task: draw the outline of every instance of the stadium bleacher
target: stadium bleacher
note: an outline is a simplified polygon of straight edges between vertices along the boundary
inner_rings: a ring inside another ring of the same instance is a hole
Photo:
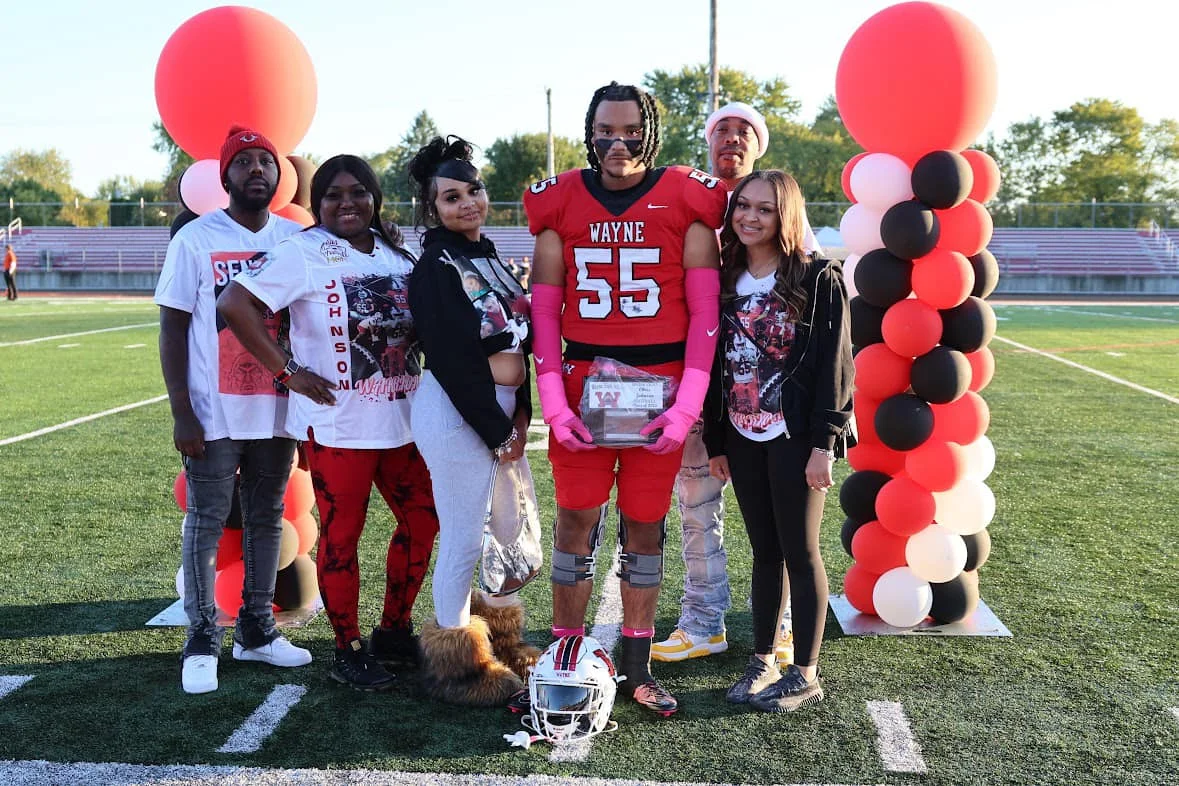
[[[1179,275],[1179,230],[1143,231],[1132,229],[1078,228],[996,228],[989,247],[1004,274],[1043,275]],[[12,237],[13,246],[26,269],[65,271],[158,271],[164,262],[168,240],[168,227],[123,227],[107,228],[31,227]],[[528,270],[534,242],[526,227],[486,227],[485,232],[496,244],[502,258],[518,270]],[[417,232],[406,227],[406,244],[415,255],[420,251]]]

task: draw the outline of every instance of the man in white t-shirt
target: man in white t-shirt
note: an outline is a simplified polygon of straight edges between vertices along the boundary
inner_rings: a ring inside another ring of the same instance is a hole
[[[705,656],[728,650],[724,616],[731,602],[723,535],[723,483],[709,475],[708,455],[702,440],[702,427],[698,421],[685,442],[682,465],[676,481],[675,491],[683,528],[682,551],[685,564],[684,592],[679,623],[668,639],[652,644],[652,658],[661,661],[676,661]],[[730,193],[754,169],[755,163],[768,150],[769,136],[764,116],[750,105],[733,101],[713,112],[706,121],[705,132],[712,174],[719,178]],[[781,661],[790,662],[793,650],[790,644],[789,605],[785,604],[786,613],[777,650]],[[807,253],[823,253],[808,222],[805,227],[804,247]]]
[[[283,500],[296,445],[284,428],[287,392],[240,344],[216,313],[215,298],[237,273],[249,268],[253,258],[302,228],[296,223],[268,212],[279,179],[278,154],[272,143],[257,131],[236,126],[231,128],[220,154],[221,181],[230,195],[229,209],[212,211],[184,225],[170,243],[154,298],[161,311],[160,358],[174,422],[173,443],[182,456],[187,482],[187,506],[182,539],[183,601],[189,625],[183,656],[182,687],[187,694],[216,691],[218,659],[224,632],[217,624],[214,590],[218,546],[231,505],[236,473],[240,473],[245,583],[234,632],[233,659],[296,667],[311,662],[310,651],[296,647],[277,632],[272,607],[282,529]],[[268,326],[277,335],[282,327],[280,315],[271,315]]]

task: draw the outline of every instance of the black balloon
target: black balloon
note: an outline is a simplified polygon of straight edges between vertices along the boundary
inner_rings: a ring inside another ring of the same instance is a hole
[[[912,450],[925,442],[933,431],[934,423],[933,412],[928,403],[915,395],[904,393],[884,399],[879,405],[874,418],[874,426],[882,443],[893,450],[902,451]]]
[[[985,249],[977,254],[968,258],[974,271],[974,284],[971,295],[980,298],[986,298],[994,291],[997,285],[999,276],[999,268],[996,260],[989,250]]]
[[[964,569],[966,571],[973,571],[985,564],[991,552],[991,539],[987,528],[975,534],[962,536],[967,548],[967,559]]]
[[[841,529],[841,539],[842,545],[845,551],[849,556],[853,556],[851,548],[852,539],[859,528],[867,522],[857,520],[846,517]]]
[[[313,602],[318,592],[318,587],[315,562],[306,553],[295,557],[289,566],[277,572],[273,600],[274,604],[285,610],[305,608]]]
[[[174,238],[177,232],[185,225],[199,216],[190,210],[186,208],[176,215],[171,224],[169,238]]]
[[[972,376],[972,370],[969,362],[963,353],[945,346],[937,346],[928,353],[915,359],[910,372],[911,387],[915,394],[929,403],[938,404],[946,404],[958,399],[967,392]]]
[[[977,297],[971,296],[958,306],[940,312],[943,326],[941,343],[959,351],[968,354],[976,351],[989,343],[996,331],[996,321],[994,313],[989,304]]]
[[[857,348],[883,342],[882,329],[882,321],[887,309],[874,305],[864,298],[858,295],[851,299],[849,304],[851,321],[851,341]]]
[[[884,249],[875,249],[863,255],[857,264],[854,273],[854,281],[860,297],[875,306],[886,309],[895,303],[906,298],[912,292],[911,283],[912,263],[907,259],[903,259]]]
[[[870,470],[853,472],[844,480],[840,489],[840,505],[847,517],[862,524],[876,519],[875,500],[881,488],[892,479],[887,473]]]
[[[948,209],[958,205],[967,198],[973,186],[973,172],[967,159],[960,154],[949,150],[937,150],[927,154],[917,161],[912,171],[911,181],[912,189],[918,200],[932,208],[939,209]]]
[[[938,624],[946,624],[961,621],[976,610],[980,599],[978,577],[976,572],[964,571],[948,582],[941,583],[931,582],[930,585],[933,598],[930,615]]]
[[[887,210],[881,221],[881,238],[886,249],[894,255],[903,259],[910,260],[925,256],[935,248],[940,236],[940,226],[938,218],[931,208],[915,200],[909,200],[895,204]]]

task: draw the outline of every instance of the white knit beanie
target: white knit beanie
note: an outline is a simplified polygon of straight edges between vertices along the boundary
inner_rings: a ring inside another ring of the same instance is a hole
[[[713,130],[719,121],[727,117],[734,117],[742,119],[751,124],[758,139],[759,145],[759,150],[755,159],[761,158],[767,152],[769,139],[767,126],[763,115],[751,106],[742,102],[732,102],[718,109],[708,117],[705,127],[705,135],[706,141],[711,138]]]

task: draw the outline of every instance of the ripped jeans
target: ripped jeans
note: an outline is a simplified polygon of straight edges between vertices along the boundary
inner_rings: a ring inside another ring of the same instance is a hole
[[[724,545],[723,483],[709,475],[708,455],[702,440],[702,423],[698,420],[685,439],[682,464],[675,483],[675,493],[682,522],[682,550],[685,567],[684,589],[678,628],[693,636],[714,636],[725,632],[724,614],[731,606],[730,587],[727,572],[727,556]]]

